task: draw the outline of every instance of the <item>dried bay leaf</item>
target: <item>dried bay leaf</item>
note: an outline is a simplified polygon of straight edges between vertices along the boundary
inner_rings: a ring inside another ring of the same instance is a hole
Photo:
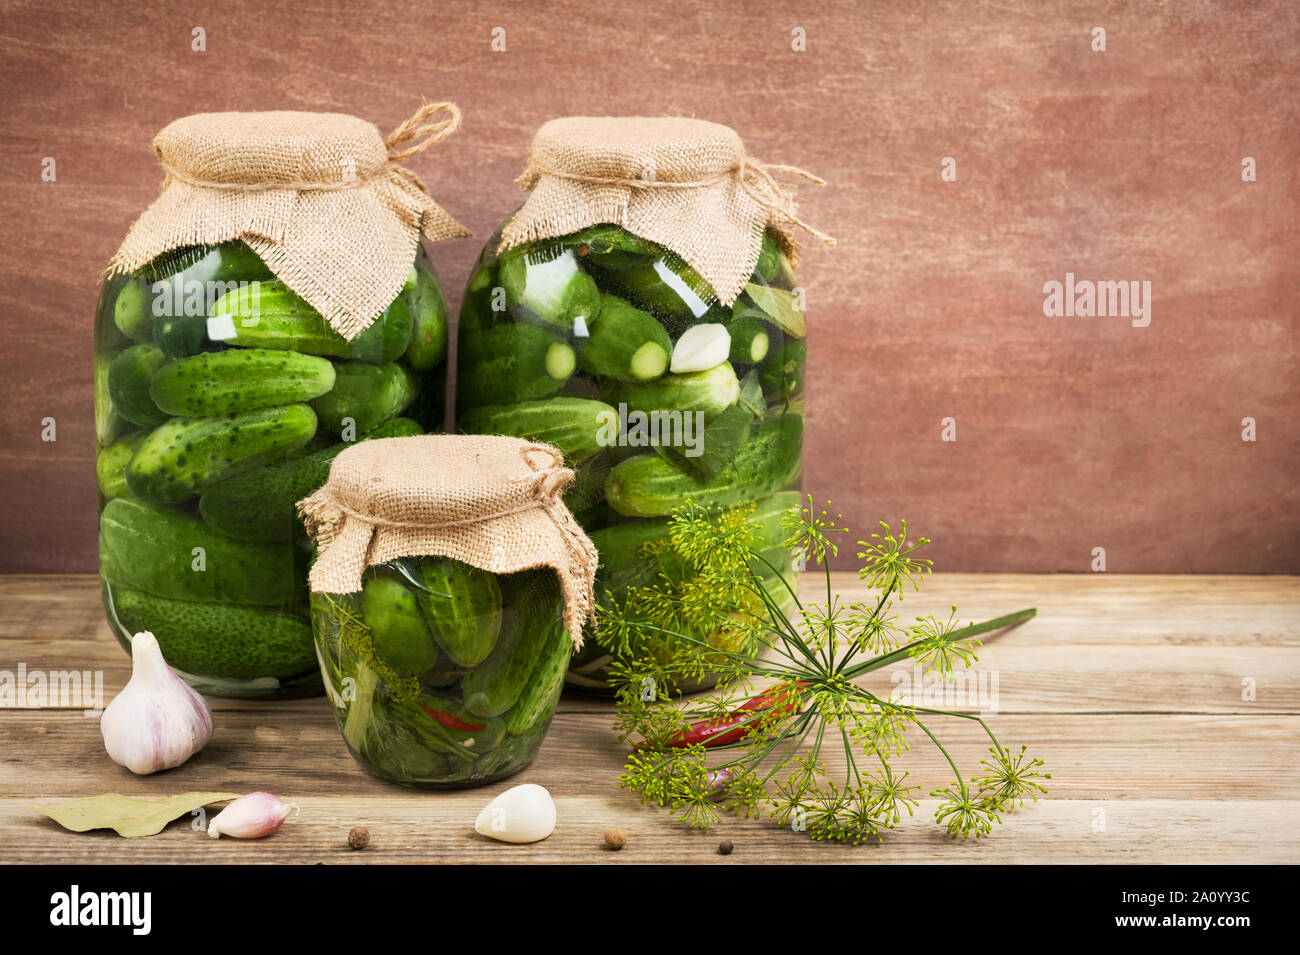
[[[750,282],[746,287],[746,294],[758,309],[747,308],[743,299],[737,301],[733,313],[736,317],[745,314],[771,322],[793,337],[800,339],[806,337],[806,319],[804,313],[796,305],[795,296],[791,292]]]
[[[172,820],[210,804],[239,798],[240,793],[204,792],[190,792],[158,800],[110,794],[73,799],[54,806],[44,807],[25,802],[23,804],[49,817],[70,831],[81,832],[104,828],[113,829],[126,838],[157,834]]]

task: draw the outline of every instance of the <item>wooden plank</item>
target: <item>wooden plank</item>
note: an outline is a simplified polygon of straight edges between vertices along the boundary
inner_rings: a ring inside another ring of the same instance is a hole
[[[0,801],[0,828],[7,845],[0,857],[7,863],[120,864],[324,863],[329,864],[427,863],[612,864],[961,864],[1094,863],[1294,864],[1300,861],[1300,838],[1294,826],[1300,802],[1267,800],[1050,800],[1013,813],[988,837],[963,841],[949,840],[930,818],[935,802],[929,799],[882,842],[853,847],[819,843],[765,821],[728,819],[705,833],[674,825],[653,809],[638,809],[630,799],[589,795],[557,798],[557,832],[539,844],[509,847],[477,835],[471,828],[476,814],[496,788],[468,795],[383,794],[362,796],[305,796],[298,799],[302,812],[273,837],[255,842],[212,840],[190,828],[191,820],[178,820],[157,836],[128,840],[111,833],[72,834],[9,800]],[[361,823],[371,832],[371,846],[360,853],[346,848],[347,833]],[[625,850],[610,853],[602,848],[603,831],[620,827],[629,839]],[[717,846],[725,838],[736,845],[731,856],[718,855]]]
[[[294,797],[314,793],[360,795],[393,790],[363,774],[347,753],[324,700],[293,703],[294,712],[268,707],[217,712],[215,736],[205,750],[183,766],[157,777],[139,778],[106,760],[97,720],[72,713],[5,712],[0,719],[0,794],[63,796],[115,791],[136,795],[190,791],[250,791],[269,788]],[[1293,758],[1300,716],[1240,716],[1024,714],[999,716],[988,721],[1005,746],[1026,744],[1049,764],[1054,798],[1282,799],[1300,796],[1300,764]],[[599,792],[621,799],[616,780],[627,750],[616,741],[611,713],[575,712],[565,707],[558,713],[534,766],[521,781],[539,781],[558,794],[581,796]],[[977,725],[953,717],[927,721],[967,776],[978,773],[989,742]],[[951,771],[921,733],[912,733],[912,751],[901,758],[900,767],[912,770],[914,781],[929,789],[947,785]],[[837,752],[827,748],[828,765],[836,766]]]

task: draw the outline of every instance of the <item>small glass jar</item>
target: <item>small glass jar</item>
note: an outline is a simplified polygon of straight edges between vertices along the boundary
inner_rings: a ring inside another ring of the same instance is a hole
[[[347,594],[313,593],[311,600],[316,649],[339,728],[354,759],[371,774],[399,784],[428,789],[454,789],[488,784],[517,772],[533,761],[558,702],[573,644],[563,616],[563,599],[556,571],[546,568],[497,575],[449,558],[425,556],[392,560],[366,569],[360,592]]]
[[[421,246],[404,287],[378,320],[350,342],[279,281],[246,243],[235,241],[168,252],[134,274],[111,277],[102,289],[95,325],[95,392],[102,598],[112,631],[127,653],[134,632],[153,631],[169,664],[203,692],[236,697],[303,696],[322,692],[310,627],[306,574],[311,549],[295,512],[295,502],[325,481],[334,455],[359,440],[417,434],[441,427],[445,391],[446,311],[437,277]]]

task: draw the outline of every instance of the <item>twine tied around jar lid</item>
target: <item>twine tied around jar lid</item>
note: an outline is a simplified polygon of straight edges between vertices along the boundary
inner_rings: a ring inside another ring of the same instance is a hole
[[[327,483],[296,506],[319,552],[308,577],[313,592],[352,593],[360,590],[365,569],[401,557],[437,556],[451,558],[492,573],[508,574],[545,566],[557,571],[565,601],[565,620],[576,649],[581,647],[583,627],[594,611],[594,581],[598,558],[596,549],[562,501],[563,490],[574,477],[559,451],[548,445],[502,436],[429,435],[364,441],[342,452],[333,461]]]
[[[166,126],[154,139],[154,150],[166,175],[161,193],[134,224],[108,266],[107,274],[135,272],[166,251],[242,239],[261,257],[276,276],[326,318],[332,328],[349,340],[364,331],[402,290],[414,261],[420,234],[435,242],[471,234],[433,200],[421,179],[399,163],[435,145],[460,127],[461,113],[453,103],[425,103],[386,138],[370,123],[346,114],[289,111],[206,113],[183,117]]]
[[[795,166],[763,163],[747,155],[739,136],[730,128],[702,120],[674,117],[569,117],[548,122],[539,129],[530,148],[528,166],[516,182],[532,194],[502,230],[502,250],[529,242],[558,237],[598,224],[613,223],[673,251],[707,280],[723,303],[730,306],[741,293],[758,260],[764,230],[770,228],[792,260],[797,262],[799,247],[793,232],[798,227],[826,245],[836,240],[811,225],[798,215],[793,185],[778,178],[784,174],[824,187],[825,180]]]

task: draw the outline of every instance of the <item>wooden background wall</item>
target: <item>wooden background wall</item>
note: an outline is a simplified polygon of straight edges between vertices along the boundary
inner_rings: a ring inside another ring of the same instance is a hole
[[[833,501],[859,531],[901,517],[936,541],[931,554],[942,570],[1088,571],[1093,547],[1105,547],[1109,571],[1299,571],[1297,300],[1300,7],[1292,1],[1153,3],[704,3],[688,0],[497,3],[225,1],[193,5],[0,2],[0,333],[0,571],[90,571],[96,566],[90,335],[98,272],[161,183],[149,140],[169,120],[194,111],[285,108],[352,112],[390,130],[425,97],[458,101],[467,116],[462,132],[412,162],[441,202],[480,237],[436,247],[434,257],[454,308],[481,242],[520,199],[515,185],[532,131],[546,118],[573,113],[695,115],[735,126],[758,158],[807,167],[833,184],[804,198],[806,218],[840,238],[839,247],[806,258],[811,344],[806,490]],[[1134,328],[1123,318],[1044,318],[1042,284],[1072,271],[1080,278],[1151,281],[1154,301],[1150,327]],[[57,182],[41,182],[42,158],[56,158]],[[1241,181],[1244,156],[1257,160],[1258,182]],[[957,442],[939,440],[944,417],[956,419]],[[506,52],[490,50],[492,28],[506,28]],[[1258,441],[1242,442],[1242,418],[1256,419]],[[940,180],[943,157],[956,159],[957,181]],[[57,420],[57,441],[40,440],[44,417]],[[206,52],[191,51],[192,28],[206,30]],[[1105,27],[1107,51],[1093,52],[1091,30]],[[806,31],[806,52],[792,51],[793,28]]]

